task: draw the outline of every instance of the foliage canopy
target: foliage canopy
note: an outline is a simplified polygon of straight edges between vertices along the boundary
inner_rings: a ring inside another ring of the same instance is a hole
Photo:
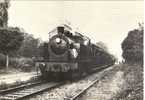
[[[17,28],[0,28],[0,52],[4,54],[9,54],[18,50],[20,47],[24,38],[23,35],[22,31],[21,33],[19,29],[20,28],[15,27]]]
[[[122,43],[122,48],[123,52],[122,55],[125,60],[125,62],[135,63],[136,62],[143,62],[143,35],[144,31],[142,27],[141,29],[135,29],[131,31],[128,32],[128,36],[126,37]]]

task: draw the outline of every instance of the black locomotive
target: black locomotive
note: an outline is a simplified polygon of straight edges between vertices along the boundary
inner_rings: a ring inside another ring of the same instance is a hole
[[[44,44],[43,56],[39,59],[36,61],[36,65],[39,67],[42,74],[43,78],[60,78],[58,79],[66,78],[64,79],[68,78],[69,79],[75,77],[80,77],[84,74],[92,72],[97,70],[114,64],[116,62],[115,61],[114,57],[106,52],[101,48],[91,43],[89,38],[79,33],[80,32],[73,31],[71,27],[67,25],[61,25],[63,26],[59,26],[53,30],[49,33],[49,42]]]

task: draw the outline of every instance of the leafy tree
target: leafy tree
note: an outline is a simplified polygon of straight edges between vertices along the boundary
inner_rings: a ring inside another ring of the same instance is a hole
[[[139,62],[142,63],[143,61],[143,34],[144,30],[143,29],[143,25],[139,24],[139,28],[138,29],[134,29],[134,30],[128,32],[128,36],[126,37],[122,43],[122,48],[123,52],[122,55],[125,60],[125,62],[130,63],[135,63]]]
[[[9,1],[10,3],[10,0],[1,0],[0,3],[0,27],[7,27],[8,17],[8,9],[10,5]]]
[[[6,66],[8,69],[9,63],[9,54],[10,54],[17,51],[20,47],[22,43],[23,39],[23,34],[20,30],[20,29],[16,27],[17,28],[8,27],[10,28],[0,28],[0,53],[2,53],[6,55]]]
[[[108,48],[106,44],[101,41],[100,41],[96,43],[97,46],[101,48],[105,51],[108,52]]]
[[[38,47],[40,43],[40,40],[33,37],[33,35],[25,33],[24,38],[24,40],[21,47],[18,52],[20,56],[32,58],[30,57],[34,57],[38,55]]]
[[[40,57],[41,59],[41,57],[45,59],[48,59],[49,55],[48,50],[48,42],[43,42],[39,45],[38,50],[38,59]]]

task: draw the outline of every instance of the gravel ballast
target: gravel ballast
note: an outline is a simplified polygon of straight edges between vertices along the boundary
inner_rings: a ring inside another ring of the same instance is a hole
[[[99,77],[100,77],[101,73],[103,77],[103,73],[105,72],[100,72],[96,73],[81,80],[77,82],[69,82],[66,84],[50,91],[46,92],[43,93],[43,94],[35,96],[31,98],[28,99],[30,100],[64,100],[65,96],[67,98],[69,97],[70,98],[74,95],[79,92],[90,84],[91,82]],[[109,67],[107,70],[106,68],[106,71],[110,69]]]

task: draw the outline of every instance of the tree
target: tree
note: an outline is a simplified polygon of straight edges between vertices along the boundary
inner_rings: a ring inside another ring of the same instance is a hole
[[[7,27],[8,17],[8,10],[10,3],[9,4],[10,0],[1,0],[0,3],[0,27]]]
[[[122,43],[122,48],[123,52],[122,55],[125,60],[125,62],[130,63],[139,63],[137,62],[143,63],[143,34],[144,32],[143,27],[143,23],[142,25],[140,24],[139,23],[139,27],[138,29],[134,29],[134,30],[128,32],[128,36],[126,37]]]
[[[96,43],[97,46],[101,48],[105,51],[108,52],[108,48],[105,43],[104,43],[100,41]]]
[[[0,28],[0,53],[2,53],[6,55],[6,68],[8,68],[9,64],[9,54],[10,54],[17,51],[20,47],[24,38],[23,35],[23,34],[20,30],[20,29],[16,27],[17,28],[8,27],[10,28]]]
[[[24,40],[21,47],[20,48],[18,52],[20,56],[32,58],[30,57],[34,57],[38,55],[38,47],[40,43],[40,40],[33,37],[33,35],[25,33],[24,38]]]

